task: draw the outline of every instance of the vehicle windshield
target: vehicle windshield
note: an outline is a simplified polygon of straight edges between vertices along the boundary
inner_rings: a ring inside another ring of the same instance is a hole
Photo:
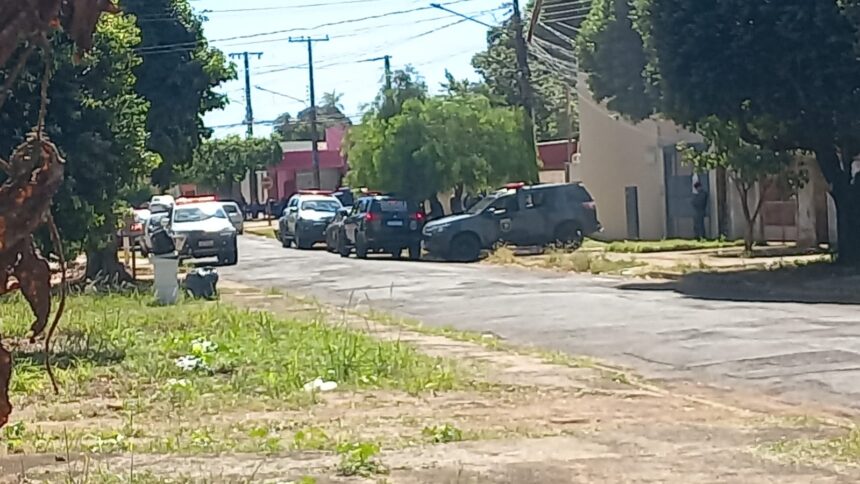
[[[502,197],[508,195],[513,191],[509,190],[500,190],[485,197],[476,204],[469,209],[466,213],[474,215],[482,213],[494,203]]]
[[[198,222],[212,218],[227,218],[227,217],[224,211],[220,206],[206,205],[202,205],[198,206],[193,206],[178,208],[174,209],[174,223]]]
[[[334,200],[309,200],[303,202],[301,206],[302,210],[309,210],[321,212],[329,212],[333,213],[338,211],[342,206],[341,204]]]
[[[378,201],[378,207],[381,212],[393,213],[400,212],[405,212],[409,211],[408,203],[406,201],[394,199],[384,199]]]

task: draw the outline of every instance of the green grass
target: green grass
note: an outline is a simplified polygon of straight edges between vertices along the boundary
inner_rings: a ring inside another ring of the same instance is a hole
[[[5,430],[7,448],[12,452],[60,450],[69,443],[74,451],[105,453],[129,450],[132,446],[152,452],[217,452],[237,449],[272,453],[291,446],[292,433],[264,428],[238,429],[210,428],[196,420],[222,411],[282,409],[311,404],[323,396],[304,390],[304,384],[317,378],[337,382],[339,390],[380,388],[402,390],[414,394],[462,387],[461,371],[451,361],[427,356],[404,343],[379,341],[361,332],[330,325],[317,319],[301,320],[278,318],[269,313],[243,310],[221,303],[185,302],[173,307],[157,307],[149,295],[129,294],[125,295],[79,295],[71,297],[54,345],[54,364],[62,396],[54,397],[44,370],[41,349],[24,344],[15,350],[16,366],[10,390],[16,409],[39,405],[42,420],[61,421],[79,418],[87,410],[64,408],[89,399],[114,399],[122,404],[114,412],[124,420],[122,426],[112,422],[99,428],[62,432],[52,425],[50,432],[35,425],[15,423],[15,413]],[[20,297],[0,298],[0,318],[4,323],[6,342],[23,340],[31,321],[29,310]],[[172,420],[166,429],[137,422],[165,423]],[[183,357],[189,364],[185,370],[176,364]]]
[[[739,247],[743,245],[743,241],[732,241],[720,239],[716,240],[697,240],[675,239],[666,239],[657,241],[619,241],[602,244],[602,248],[609,252],[628,253],[650,253],[714,249],[734,247]]]
[[[860,429],[855,428],[842,436],[823,440],[793,439],[787,439],[765,446],[764,450],[796,462],[816,462],[827,461],[856,464],[860,463]]]

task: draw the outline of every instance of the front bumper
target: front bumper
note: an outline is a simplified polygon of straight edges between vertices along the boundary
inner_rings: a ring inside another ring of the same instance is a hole
[[[425,232],[423,235],[424,247],[427,252],[434,254],[445,254],[449,249],[452,236],[452,231],[443,231],[439,232],[433,232],[429,233]]]
[[[296,231],[301,233],[300,238],[304,241],[313,242],[315,243],[320,242],[324,242],[326,238],[325,233],[330,222],[312,222],[306,221],[297,226]]]
[[[173,236],[178,239],[184,238],[184,243],[179,251],[179,255],[183,257],[200,258],[217,256],[226,252],[234,250],[236,241],[236,233],[227,234],[213,233],[195,233],[180,233]]]

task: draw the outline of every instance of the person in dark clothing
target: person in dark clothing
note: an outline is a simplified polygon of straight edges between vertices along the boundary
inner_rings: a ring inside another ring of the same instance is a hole
[[[701,183],[697,181],[694,185],[694,194],[692,200],[692,206],[694,210],[694,233],[696,239],[702,239],[706,238],[706,233],[705,220],[709,198],[708,192],[706,191]]]
[[[354,197],[350,188],[342,187],[333,195],[339,199],[344,207],[351,207],[354,203]]]

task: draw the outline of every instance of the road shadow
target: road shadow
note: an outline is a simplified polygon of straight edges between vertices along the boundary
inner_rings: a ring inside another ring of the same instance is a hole
[[[771,270],[758,269],[733,272],[695,272],[682,276],[675,280],[628,283],[618,286],[623,290],[648,291],[669,291],[696,299],[747,302],[801,303],[822,304],[860,304],[860,271],[827,263],[823,263],[797,267],[787,267]]]

